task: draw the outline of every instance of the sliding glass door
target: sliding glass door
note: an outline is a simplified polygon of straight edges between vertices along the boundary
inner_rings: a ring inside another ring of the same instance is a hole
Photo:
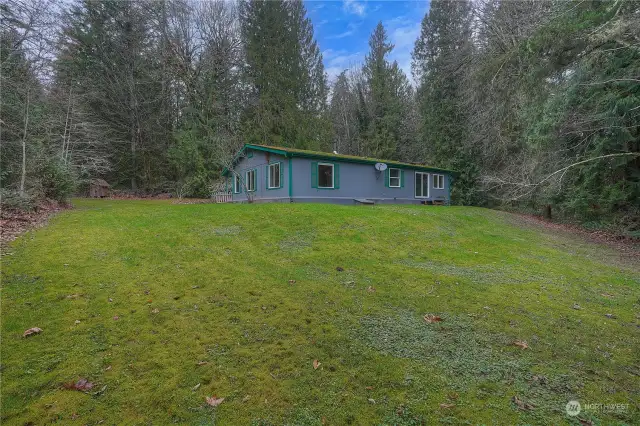
[[[429,173],[415,172],[415,198],[429,198]]]

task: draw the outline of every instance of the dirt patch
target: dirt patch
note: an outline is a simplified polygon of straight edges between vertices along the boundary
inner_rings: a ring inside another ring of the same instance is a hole
[[[576,225],[548,221],[540,217],[536,216],[518,213],[510,213],[504,212],[509,218],[513,219],[517,222],[536,227],[542,227],[553,232],[564,233],[571,236],[576,236],[593,243],[597,243],[606,245],[618,251],[622,257],[636,261],[640,261],[640,238],[629,237],[605,231],[592,231]]]
[[[72,205],[59,203],[52,200],[46,200],[41,202],[35,207],[33,211],[25,211],[17,209],[2,208],[0,212],[0,255],[6,254],[6,250],[9,243],[26,231],[45,225],[50,217],[60,211],[70,209]]]
[[[184,198],[180,199],[175,199],[172,204],[206,204],[215,203],[215,199],[205,199],[187,198]]]

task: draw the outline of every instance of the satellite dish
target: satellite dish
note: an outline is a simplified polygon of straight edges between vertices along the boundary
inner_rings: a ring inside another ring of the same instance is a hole
[[[387,165],[384,163],[376,163],[375,166],[374,166],[377,171],[383,171],[387,169]]]

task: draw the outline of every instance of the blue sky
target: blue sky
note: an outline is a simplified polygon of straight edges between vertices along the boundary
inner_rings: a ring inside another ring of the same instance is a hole
[[[396,46],[389,58],[397,61],[410,79],[411,55],[415,41],[420,32],[420,24],[429,7],[428,1],[378,1],[356,0],[330,1],[306,0],[305,4],[310,18],[314,26],[315,36],[322,52],[326,71],[331,82],[343,70],[363,62],[369,48],[368,43],[369,37],[379,20],[385,26],[390,42]]]

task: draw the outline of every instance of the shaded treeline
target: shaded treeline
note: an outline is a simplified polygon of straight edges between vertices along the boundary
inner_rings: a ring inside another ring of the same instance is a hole
[[[40,197],[63,198],[93,178],[104,178],[117,187],[147,192],[172,192],[182,196],[208,196],[215,190],[220,170],[245,141],[425,163],[461,171],[453,193],[456,203],[499,206],[537,211],[548,205],[565,218],[637,231],[640,205],[640,5],[630,1],[432,1],[413,51],[413,77],[409,78],[389,56],[393,48],[381,23],[373,31],[364,63],[346,70],[329,83],[309,19],[302,1],[197,2],[188,0],[76,1],[60,5],[51,0],[9,1],[2,4],[1,53],[2,194],[4,202],[27,207]]]

